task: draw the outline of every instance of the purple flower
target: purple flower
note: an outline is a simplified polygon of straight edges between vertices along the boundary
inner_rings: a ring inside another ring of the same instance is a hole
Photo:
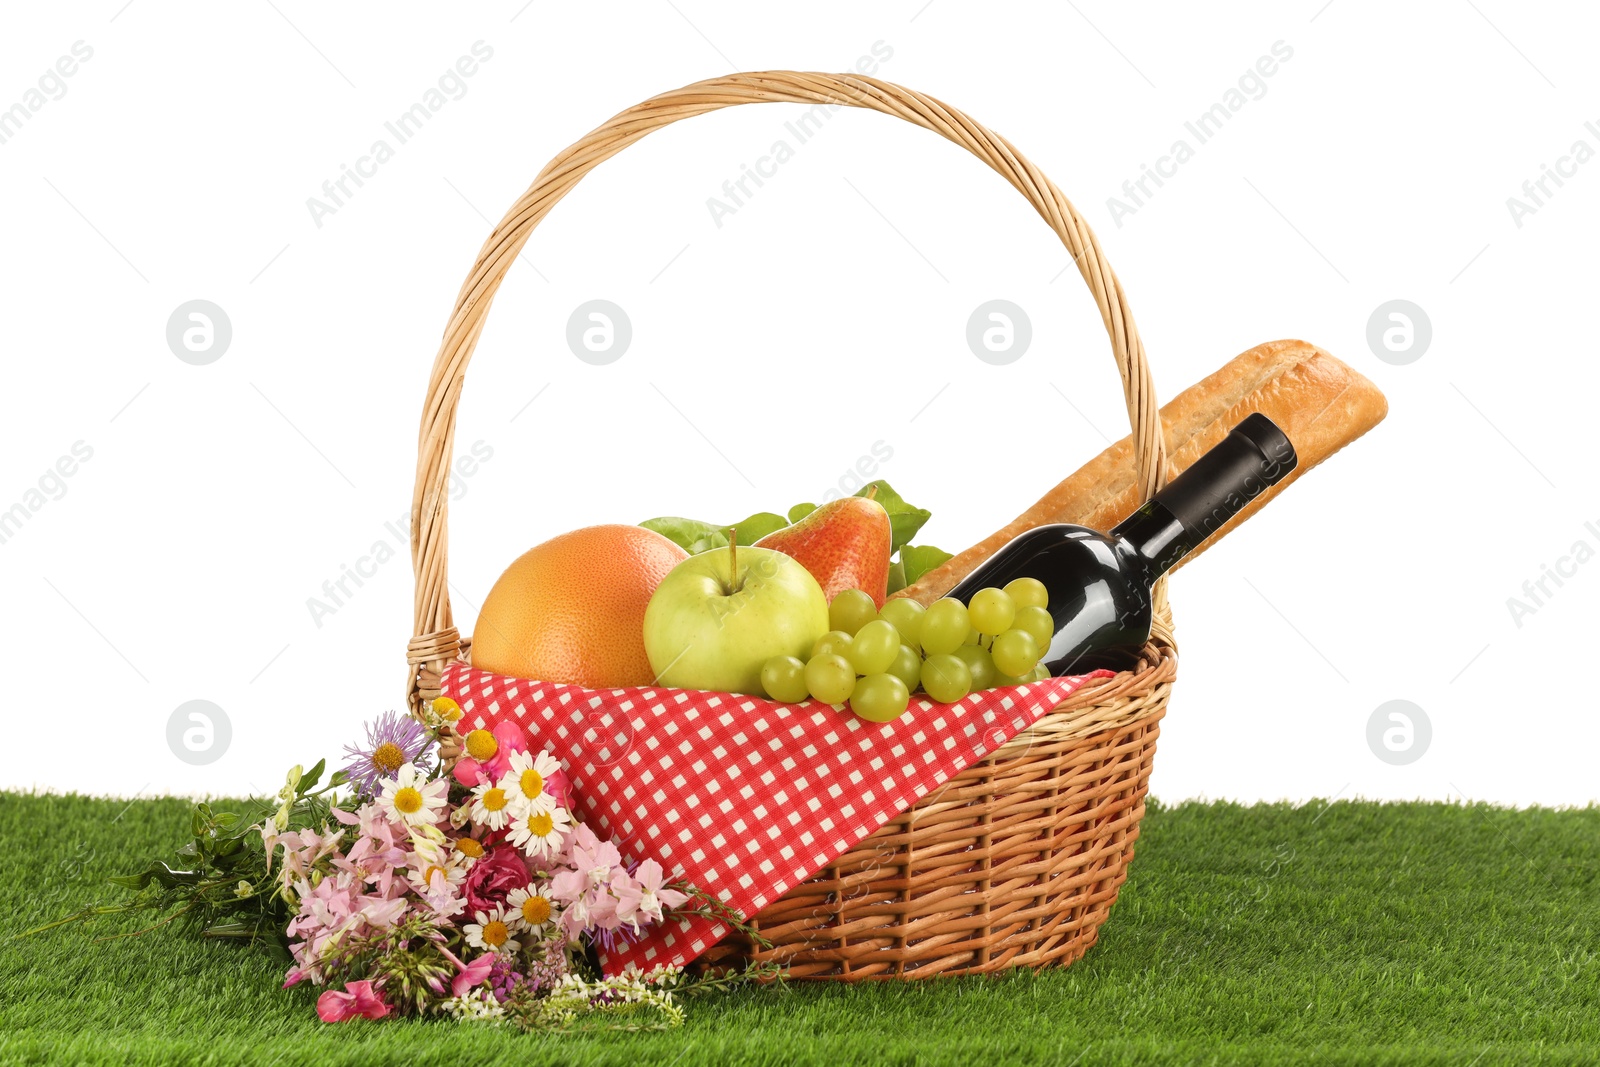
[[[515,969],[515,961],[496,954],[489,954],[478,958],[491,960],[487,976],[487,985],[496,1000],[502,1003],[508,1000],[517,987],[525,981],[525,976]]]
[[[407,763],[415,764],[420,772],[430,767],[434,742],[422,725],[408,716],[390,710],[367,724],[367,743],[365,747],[346,745],[345,752],[352,759],[343,769],[349,781],[363,797],[377,797],[379,779],[394,777],[400,767]]]
[[[592,941],[607,952],[616,952],[619,946],[638,942],[642,937],[642,931],[636,927],[625,925],[619,925],[612,927],[595,927],[585,932]]]

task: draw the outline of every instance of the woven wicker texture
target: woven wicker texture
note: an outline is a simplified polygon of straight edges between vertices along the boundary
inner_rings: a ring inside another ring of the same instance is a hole
[[[1092,946],[1124,880],[1138,834],[1155,747],[1176,661],[1153,648],[1159,666],[1119,699],[1102,690],[1089,698],[1112,724],[1079,731],[1070,712],[1079,695],[994,755],[970,768],[760,913],[755,923],[772,947],[756,953],[743,938],[728,938],[701,958],[705,965],[724,965],[743,958],[782,960],[794,979],[856,980],[982,973],[1021,966],[1067,965]]]
[[[796,978],[844,979],[964,973],[1072,962],[1092,944],[1126,874],[1141,817],[1157,734],[1177,665],[1163,583],[1157,588],[1155,632],[1141,668],[1083,688],[1050,715],[765,910],[758,923]],[[872,78],[846,74],[762,72],[711,79],[656,96],[613,117],[554,158],[493,229],[459,294],[432,370],[421,422],[411,525],[415,589],[413,637],[408,646],[408,701],[413,708],[438,695],[439,672],[468,646],[453,624],[447,581],[447,502],[457,407],[466,369],[494,296],[532,230],[586,173],[642,136],[681,119],[748,102],[842,105],[880,111],[931,130],[975,154],[1024,195],[1067,247],[1099,309],[1122,382],[1141,494],[1146,499],[1165,483],[1167,466],[1156,398],[1142,343],[1125,296],[1089,225],[1054,184],[1005,140],[936,98]],[[725,941],[710,956],[724,961],[743,954],[747,947]]]

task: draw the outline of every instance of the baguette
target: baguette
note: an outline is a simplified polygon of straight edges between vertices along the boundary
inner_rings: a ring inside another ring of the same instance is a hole
[[[1387,413],[1387,400],[1373,383],[1322,349],[1301,340],[1280,340],[1256,346],[1171,400],[1161,411],[1170,472],[1175,475],[1216,444],[1238,423],[1254,412],[1264,413],[1286,433],[1297,452],[1298,466],[1288,477],[1258,497],[1180,562],[1179,566],[1193,559],[1306,472],[1379,423]],[[1050,523],[1071,523],[1106,531],[1138,506],[1131,436],[1124,438],[1061,482],[1011,523],[922,576],[899,594],[927,605],[938,599],[1013,538],[1031,528]]]

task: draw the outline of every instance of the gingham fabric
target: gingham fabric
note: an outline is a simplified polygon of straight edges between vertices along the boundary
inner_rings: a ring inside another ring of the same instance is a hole
[[[673,879],[687,879],[747,919],[1043,715],[1088,679],[1108,672],[975,693],[949,706],[915,698],[905,715],[880,725],[813,701],[792,706],[750,696],[661,688],[597,690],[511,678],[455,664],[444,673],[443,690],[464,709],[462,728],[490,728],[507,719],[523,725],[534,748],[548,748],[564,764],[572,787],[575,813],[602,838],[613,838],[629,864],[654,857]],[[642,939],[602,954],[603,970],[613,975],[627,966],[686,965],[729,932],[723,923],[693,918],[645,928]]]

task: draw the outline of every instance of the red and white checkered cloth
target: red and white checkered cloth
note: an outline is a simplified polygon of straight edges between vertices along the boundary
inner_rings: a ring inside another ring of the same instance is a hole
[[[445,671],[442,689],[464,709],[462,728],[491,728],[508,719],[525,727],[535,748],[549,748],[568,770],[577,815],[603,838],[612,837],[629,863],[655,858],[673,879],[687,879],[747,919],[1041,717],[1085,681],[1108,672],[975,693],[952,705],[914,698],[906,714],[879,725],[813,701],[791,706],[751,696],[662,688],[597,690],[511,678],[455,664]],[[645,970],[660,964],[687,964],[727,934],[724,923],[694,918],[646,928],[642,939],[601,955],[605,973],[615,974],[631,963]]]

